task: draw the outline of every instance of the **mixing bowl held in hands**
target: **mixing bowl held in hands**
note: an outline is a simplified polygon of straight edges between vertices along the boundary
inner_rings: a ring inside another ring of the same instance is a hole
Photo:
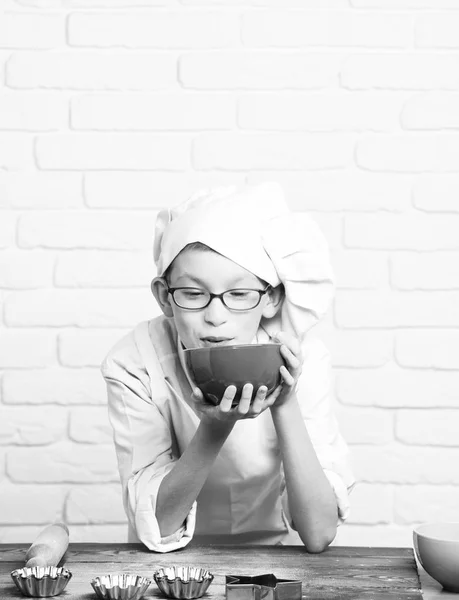
[[[281,344],[259,344],[233,345],[186,349],[185,354],[187,365],[194,380],[208,402],[215,405],[219,404],[227,387],[233,384],[238,389],[231,405],[235,406],[239,403],[244,385],[250,382],[253,386],[252,401],[260,386],[266,386],[268,390],[267,395],[273,392],[281,382],[280,367],[285,364],[280,352]]]
[[[422,566],[428,574],[439,582],[446,590],[459,593],[459,522],[438,522],[434,523],[425,523],[414,528],[413,533],[413,544],[418,559]]]

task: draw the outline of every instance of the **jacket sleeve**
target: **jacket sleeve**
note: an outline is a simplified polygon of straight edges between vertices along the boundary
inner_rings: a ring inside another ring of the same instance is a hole
[[[195,529],[196,501],[193,505],[183,525],[174,533],[166,537],[161,537],[159,526],[156,516],[156,504],[159,487],[164,477],[169,473],[178,457],[173,447],[173,432],[151,396],[149,377],[141,364],[140,356],[132,339],[130,343],[118,344],[104,361],[101,370],[107,385],[109,418],[112,426],[122,488],[124,507],[130,524],[140,541],[151,550],[158,552],[168,552],[186,546],[192,538]],[[159,392],[154,393],[162,393],[162,386],[158,385]]]
[[[302,347],[304,361],[302,371],[297,386],[297,397],[305,424],[319,461],[326,475],[335,494],[338,508],[338,525],[343,523],[349,517],[350,507],[349,494],[355,484],[355,480],[350,464],[348,447],[339,430],[338,423],[333,411],[332,400],[332,378],[329,352],[320,340],[312,338],[304,341]],[[288,519],[293,527],[288,505],[286,490],[283,492],[283,507]]]

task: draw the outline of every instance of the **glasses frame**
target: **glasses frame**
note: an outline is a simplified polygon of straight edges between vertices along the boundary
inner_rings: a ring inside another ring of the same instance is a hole
[[[195,312],[206,309],[210,305],[214,298],[219,298],[224,306],[229,310],[233,312],[246,312],[255,309],[260,303],[262,298],[269,290],[272,287],[269,283],[266,288],[262,290],[251,288],[232,288],[220,294],[215,294],[198,287],[183,287],[185,286],[171,288],[167,284],[167,292],[172,295],[173,303],[181,309]],[[198,290],[206,292],[209,294],[209,299],[206,305],[199,308],[192,308],[184,307],[177,303],[174,295],[177,290],[185,290]],[[224,299],[225,294],[234,291],[251,291],[258,292],[259,296],[258,302],[253,307],[241,309],[230,308],[226,303]]]

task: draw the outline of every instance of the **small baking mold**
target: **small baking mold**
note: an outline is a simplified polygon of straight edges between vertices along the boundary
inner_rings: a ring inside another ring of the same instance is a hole
[[[143,596],[153,580],[139,575],[126,573],[119,574],[109,574],[96,577],[90,582],[97,596],[104,600],[138,600]]]
[[[190,599],[199,598],[204,595],[215,577],[207,570],[202,568],[190,566],[173,566],[161,568],[154,572],[153,576],[158,587],[162,593],[171,598],[182,599]]]
[[[29,567],[13,570],[11,576],[18,589],[26,596],[33,597],[49,597],[59,595],[65,588],[72,577],[72,573],[64,567],[48,566],[46,567]]]

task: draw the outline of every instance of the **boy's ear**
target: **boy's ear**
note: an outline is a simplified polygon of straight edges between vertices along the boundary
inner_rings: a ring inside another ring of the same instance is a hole
[[[151,282],[151,291],[162,311],[166,317],[173,317],[173,313],[169,295],[167,289],[167,283],[165,279],[161,277],[155,277]]]
[[[268,300],[264,308],[262,313],[265,318],[270,318],[274,317],[281,307],[284,296],[284,288],[282,283],[274,288],[270,288],[267,294]]]

